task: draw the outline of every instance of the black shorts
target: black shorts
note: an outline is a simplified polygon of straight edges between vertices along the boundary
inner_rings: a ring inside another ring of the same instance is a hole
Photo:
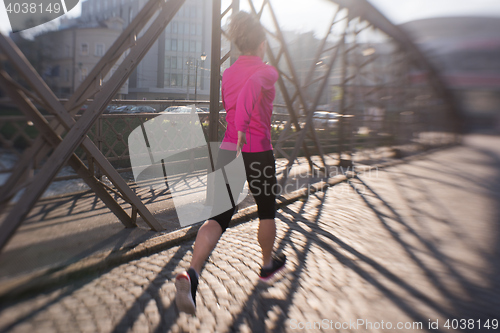
[[[256,202],[258,209],[258,215],[259,219],[274,219],[276,212],[276,190],[275,188],[277,184],[275,162],[273,150],[263,152],[249,153],[242,152],[243,159],[249,188]],[[223,232],[226,230],[237,207],[233,206],[232,208],[211,218],[219,223]],[[236,152],[227,150],[220,149],[217,157],[216,170],[221,168],[231,162],[236,156]],[[245,184],[241,184],[242,189]]]

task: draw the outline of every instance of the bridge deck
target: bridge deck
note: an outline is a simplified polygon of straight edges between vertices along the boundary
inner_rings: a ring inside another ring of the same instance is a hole
[[[484,324],[486,319],[497,319],[500,308],[500,231],[498,222],[500,217],[500,141],[498,137],[474,136],[465,138],[465,145],[429,155],[425,158],[388,168],[339,184],[279,210],[277,248],[286,253],[289,259],[288,268],[272,285],[258,283],[259,252],[256,236],[256,219],[229,229],[219,243],[201,276],[198,298],[197,318],[176,314],[174,302],[175,289],[172,280],[176,273],[187,267],[194,241],[188,241],[178,246],[110,269],[100,276],[84,278],[46,293],[3,305],[0,317],[0,330],[19,332],[65,331],[69,327],[76,332],[153,332],[206,331],[292,331],[308,322],[332,321],[332,325],[364,320],[374,326],[348,327],[342,331],[388,331],[388,324],[422,322],[423,328],[428,329],[429,321],[439,320],[440,331],[448,331],[444,326],[446,319],[475,319],[474,325]],[[125,241],[123,234],[103,241],[118,246]],[[141,228],[126,234],[129,238],[142,237],[148,233]],[[375,329],[383,320],[386,329]],[[403,331],[421,331],[418,326]]]

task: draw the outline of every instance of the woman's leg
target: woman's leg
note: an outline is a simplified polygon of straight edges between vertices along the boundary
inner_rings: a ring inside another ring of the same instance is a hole
[[[235,207],[233,207],[228,210],[215,216],[213,216],[207,221],[203,225],[199,230],[196,239],[193,252],[193,256],[190,267],[194,269],[198,274],[201,272],[203,265],[215,247],[219,239],[228,226],[235,211]],[[222,204],[216,205],[217,200],[227,200],[227,195],[230,191],[230,187],[219,173],[220,178],[215,178],[214,199],[214,206],[222,206]],[[233,161],[236,156],[236,151],[230,151],[222,149],[218,150],[217,162],[215,168],[217,170],[224,169],[224,167]],[[244,183],[241,184],[241,189],[243,189]]]
[[[195,314],[196,310],[196,296],[198,284],[198,278],[204,264],[207,259],[215,247],[222,234],[228,226],[236,207],[233,207],[227,211],[213,217],[205,222],[198,231],[194,246],[193,255],[188,271],[181,273],[176,276],[176,303],[179,311],[188,313]],[[217,170],[231,161],[236,154],[236,152],[220,150],[216,167]],[[223,180],[218,179],[219,186],[215,188],[215,192],[226,190],[226,185]],[[223,196],[215,194],[215,201],[223,197]]]
[[[193,255],[190,266],[192,268],[199,274],[200,274],[203,265],[215,247],[218,241],[222,234],[222,229],[220,225],[217,221],[213,220],[207,220],[199,230],[196,238],[193,253]]]
[[[275,173],[275,163],[274,156],[272,151],[256,153],[243,153],[249,186],[250,189],[258,207],[259,220],[258,240],[262,253],[262,267],[269,267],[272,263],[272,256],[276,234],[276,226],[274,217],[276,212],[274,187],[277,183]]]
[[[261,219],[259,222],[258,237],[258,241],[262,251],[263,267],[267,267],[271,265],[272,255],[276,233],[276,225],[274,219]]]

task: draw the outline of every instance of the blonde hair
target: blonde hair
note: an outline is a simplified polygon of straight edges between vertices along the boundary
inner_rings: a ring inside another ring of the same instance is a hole
[[[266,40],[266,34],[264,29],[260,22],[255,17],[244,11],[240,11],[232,16],[229,25],[229,37],[233,43],[237,46],[241,53],[246,54],[255,54],[260,44]]]

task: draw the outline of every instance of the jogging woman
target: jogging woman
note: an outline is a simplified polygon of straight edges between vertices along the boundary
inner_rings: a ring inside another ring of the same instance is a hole
[[[284,267],[286,259],[284,255],[272,256],[276,233],[275,216],[276,210],[274,188],[276,184],[275,163],[271,141],[271,121],[275,91],[274,85],[278,78],[277,69],[262,62],[267,48],[265,31],[259,21],[246,12],[239,12],[232,17],[229,27],[229,36],[241,52],[236,62],[224,72],[222,80],[222,101],[226,111],[227,129],[217,157],[216,169],[220,169],[241,153],[244,161],[249,188],[257,204],[259,220],[258,240],[262,253],[262,264],[260,275],[261,280],[267,280]],[[196,306],[196,293],[199,275],[205,262],[229,224],[235,209],[234,205],[233,208],[206,221],[199,230],[196,238],[192,259],[189,270],[176,276],[176,303],[179,311],[195,314]]]

